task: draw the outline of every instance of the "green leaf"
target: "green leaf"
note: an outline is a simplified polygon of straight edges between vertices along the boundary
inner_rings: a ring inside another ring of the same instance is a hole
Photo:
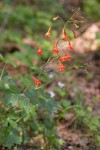
[[[11,147],[15,144],[21,144],[22,140],[21,136],[19,136],[15,134],[13,134],[15,133],[11,131],[8,136],[7,139],[6,144],[5,145],[10,148]]]
[[[100,127],[100,121],[98,117],[95,116],[91,118],[93,119],[91,120],[94,125],[98,127]]]
[[[53,114],[57,112],[57,111],[60,107],[60,104],[53,99],[49,98],[51,99],[40,98],[39,100],[38,98],[39,106],[40,107],[43,109],[48,111],[50,113],[48,114]]]
[[[18,104],[19,98],[19,94],[11,94],[10,97],[10,104],[12,104],[12,106],[16,106]]]
[[[74,108],[75,111],[78,117],[84,117],[86,114],[85,110],[81,109]]]
[[[4,145],[2,146],[7,147],[11,148],[11,147],[15,145],[13,144],[21,144],[22,140],[22,136],[20,136],[22,135],[18,136],[18,132],[15,132],[17,131],[12,128],[11,127],[11,126],[6,127],[8,128],[2,128],[2,130],[0,132],[0,145]]]
[[[24,95],[26,94],[17,94],[13,93],[13,94],[6,95],[5,99],[4,100],[5,103],[10,104],[13,106],[15,106],[19,104],[20,104],[20,108],[24,109],[26,112],[30,112],[31,111],[33,107],[31,103],[29,98]]]
[[[16,68],[18,65],[17,66],[16,62],[14,62],[12,58],[11,59],[12,55],[9,56],[8,54],[6,58],[6,63],[9,64],[10,64],[14,67]]]
[[[30,98],[30,101],[34,104],[32,105],[37,106],[39,102],[37,102],[39,101],[35,98],[38,93],[37,91],[33,89],[29,89],[25,94],[25,95],[29,100]]]
[[[32,108],[32,104],[30,103],[30,99],[29,98],[24,95],[26,94],[20,94],[19,99],[19,103],[21,108],[25,109],[26,112],[30,112]]]
[[[11,78],[7,75],[9,74],[5,74],[2,76],[2,80],[0,82],[0,90],[2,90],[6,92],[6,94],[11,93],[20,93],[20,89],[18,89],[18,88],[12,79],[9,79]]]
[[[14,129],[19,130],[19,128],[16,122],[10,119],[8,119],[8,121],[12,127],[12,128],[16,128]]]
[[[5,58],[0,54],[0,61],[1,61],[5,62]]]

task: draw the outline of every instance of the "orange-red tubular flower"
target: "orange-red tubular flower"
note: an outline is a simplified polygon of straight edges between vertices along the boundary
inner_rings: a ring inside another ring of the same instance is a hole
[[[71,45],[69,36],[67,35],[65,29],[64,30],[63,28],[62,33],[67,41],[68,41],[69,45],[68,43],[68,49],[71,50],[73,49],[72,45]]]
[[[71,28],[70,29],[73,33],[74,34],[74,38],[77,38],[78,36],[75,31]]]
[[[52,51],[54,54],[58,54],[59,53],[55,40],[54,43],[54,47]]]
[[[70,38],[69,37],[66,33],[65,28],[64,30],[63,28],[62,33],[66,40],[70,42]]]
[[[48,40],[50,38],[50,34],[51,28],[50,26],[46,34],[45,35],[45,36]]]
[[[66,61],[66,57],[65,56],[61,56],[58,52],[57,56],[58,54],[59,58],[62,62]]]
[[[60,60],[63,62],[66,61],[66,56],[60,56]]]
[[[41,47],[39,47],[39,48],[36,52],[37,55],[43,55],[43,53]]]
[[[68,54],[66,54],[66,60],[70,60],[71,58],[72,57]]]
[[[68,50],[73,50],[73,48],[70,42],[69,42],[68,46]]]
[[[41,83],[42,82],[33,76],[32,77],[32,78],[34,81],[36,85],[40,85]]]
[[[63,51],[65,54],[65,60],[70,60],[71,59],[71,55],[66,53],[64,49]]]
[[[59,71],[64,71],[65,69],[66,68],[62,65],[60,61],[58,61],[59,63]]]

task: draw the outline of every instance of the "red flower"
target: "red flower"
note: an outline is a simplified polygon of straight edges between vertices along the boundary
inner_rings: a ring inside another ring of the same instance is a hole
[[[66,60],[70,60],[71,58],[72,57],[68,54],[66,54]]]
[[[63,51],[65,54],[65,60],[70,60],[71,59],[71,55],[67,54],[64,49]]]
[[[41,47],[36,51],[37,56],[38,55],[43,55],[43,53]]]
[[[70,38],[69,37],[66,33],[65,28],[64,30],[63,28],[62,33],[66,40],[70,42]]]
[[[32,77],[32,78],[34,81],[36,85],[40,85],[41,83],[42,82],[33,76]]]
[[[54,47],[52,51],[54,54],[58,54],[59,52],[57,48],[56,42],[54,42]]]
[[[67,59],[66,58],[65,56],[61,56],[59,53],[57,54],[62,62],[63,62]]]
[[[59,63],[59,71],[64,71],[65,69],[66,68],[62,65],[60,61],[58,61]]]
[[[78,36],[74,30],[70,28],[70,29],[73,33],[74,34],[74,38],[77,38]]]
[[[73,48],[70,42],[69,43],[68,48],[69,50],[73,50]]]
[[[50,38],[50,34],[51,28],[50,26],[46,34],[45,35],[45,36],[48,40]]]
[[[72,45],[71,45],[69,36],[67,35],[65,29],[63,29],[62,32],[66,40],[69,42],[68,49],[71,50],[73,49]]]
[[[66,57],[64,56],[60,56],[60,60],[63,62],[66,61]]]

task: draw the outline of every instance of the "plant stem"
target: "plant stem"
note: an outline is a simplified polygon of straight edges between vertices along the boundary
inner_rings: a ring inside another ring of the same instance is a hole
[[[55,122],[56,125],[59,121],[69,109],[76,108],[80,108],[80,106],[78,105],[73,105],[75,106],[70,106],[64,109],[59,115]]]
[[[39,77],[42,73],[44,70],[46,66],[49,62],[52,56],[53,55],[50,55],[47,61],[44,65],[44,66],[38,76]]]
[[[7,64],[5,64],[2,70],[0,77],[0,82],[1,80],[3,75],[6,65]]]
[[[44,66],[40,72],[38,76],[39,77],[42,73],[44,70],[46,66],[49,62],[52,56],[53,55],[50,55],[47,61],[44,65]],[[28,92],[28,89],[33,85],[33,81],[23,92],[24,94],[27,90]],[[37,89],[37,86],[36,87]]]
[[[41,75],[45,68],[48,63],[49,63],[52,56],[53,55],[50,55],[47,61],[44,65],[44,66],[40,72],[38,76],[39,77]],[[72,17],[76,14],[77,10],[73,13],[73,14],[68,20],[65,24],[63,20],[61,17],[59,17],[62,21],[64,24],[64,29],[66,27]],[[34,84],[32,83],[22,92],[24,93]],[[61,33],[57,41],[57,46],[58,44],[58,42],[59,44]],[[37,84],[36,87],[35,89],[37,89]],[[62,45],[61,47],[63,47]]]

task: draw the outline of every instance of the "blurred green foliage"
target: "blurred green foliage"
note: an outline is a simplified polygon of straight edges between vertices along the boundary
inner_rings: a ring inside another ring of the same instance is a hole
[[[31,2],[29,0],[28,6],[27,4],[23,5],[23,3],[20,3],[9,0],[6,1],[4,1],[0,2],[0,24],[1,28],[0,33],[1,31],[0,47],[0,51],[1,51],[6,54],[9,52],[4,46],[5,46],[8,44],[12,43],[15,45],[16,45],[21,48],[24,48],[25,52],[21,52],[21,51],[14,54],[12,54],[12,56],[8,55],[9,59],[13,61],[11,57],[19,59],[27,65],[29,65],[31,60],[31,64],[32,64],[32,59],[31,59],[32,53],[32,51],[34,56],[36,50],[41,43],[43,49],[45,50],[44,58],[45,60],[48,56],[48,51],[52,48],[51,43],[52,42],[50,39],[50,42],[46,41],[44,36],[48,29],[52,24],[52,20],[57,14],[61,14],[64,15],[63,3],[57,3],[57,0],[52,1],[50,0],[45,1],[43,0],[38,0],[40,1],[35,0]],[[54,29],[57,27],[59,32],[61,21],[58,21],[57,25],[54,24],[56,23],[53,23],[54,27],[52,30],[53,39],[54,38],[55,38],[57,34]],[[29,45],[28,47],[27,45],[23,43],[23,39],[25,39],[26,37],[27,41],[29,39],[36,43],[33,48]],[[24,55],[28,55],[28,57],[30,58],[30,62],[29,59],[25,62]],[[37,59],[36,54],[34,57]],[[30,54],[29,52],[30,50]]]
[[[86,18],[90,18],[90,19],[99,21],[100,19],[100,0],[84,0],[83,2],[84,6],[83,4],[84,9],[82,10],[84,10],[86,14]]]

